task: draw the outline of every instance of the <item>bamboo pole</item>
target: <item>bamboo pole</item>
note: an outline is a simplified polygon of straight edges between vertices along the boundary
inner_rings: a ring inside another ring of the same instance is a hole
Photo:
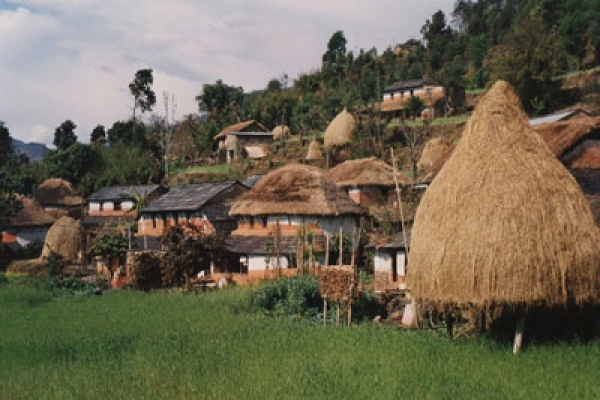
[[[336,309],[336,327],[339,326],[340,320],[340,307],[339,303],[336,303],[337,308]]]
[[[409,247],[408,244],[405,227],[404,218],[403,208],[401,196],[401,192],[398,181],[397,172],[397,167],[393,149],[393,147],[390,147],[391,159],[392,159],[393,173],[394,180],[401,219],[401,226],[402,230],[406,256],[406,263],[408,264]]]
[[[329,246],[330,238],[329,234],[326,234],[326,245],[325,262],[325,266],[328,266],[329,264],[329,252],[330,244]]]
[[[349,301],[348,304],[348,326],[351,326],[352,316],[352,301]]]
[[[343,229],[344,228],[340,227],[339,232],[339,255],[338,262],[339,266],[342,266],[343,264]]]
[[[328,325],[327,324],[327,311],[328,305],[327,298],[324,298],[324,326]]]

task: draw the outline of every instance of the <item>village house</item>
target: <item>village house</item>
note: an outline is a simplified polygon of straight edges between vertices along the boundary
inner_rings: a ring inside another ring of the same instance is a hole
[[[424,76],[424,78],[405,81],[396,82],[384,89],[382,102],[380,103],[382,113],[391,116],[392,118],[409,117],[407,107],[408,101],[414,96],[418,97],[422,100],[425,107],[420,116],[432,119],[444,114],[444,105],[445,89],[443,85],[430,77]]]
[[[76,219],[81,219],[83,215],[83,208],[85,203],[84,199],[71,183],[65,180],[57,178],[50,178],[39,185],[34,192],[33,196],[39,205],[40,205],[49,213],[56,218],[67,215]]]
[[[273,133],[260,123],[254,120],[250,120],[227,127],[213,138],[219,142],[219,150],[224,156],[226,162],[231,163],[244,158],[258,159],[266,157],[269,153],[270,146],[273,142]]]
[[[170,191],[142,209],[137,234],[139,238],[149,237],[157,238],[163,235],[171,226],[179,226],[191,228],[198,234],[218,234],[227,235],[236,227],[235,219],[227,215],[236,198],[249,189],[238,181],[222,181],[220,182],[209,182],[197,184],[191,184],[174,187]]]
[[[407,248],[410,248],[410,241],[411,233],[407,231],[406,238],[408,245],[407,247],[402,233],[397,234],[393,240],[373,246],[373,257],[374,279],[373,284],[374,290],[380,290],[405,288],[406,264],[406,260]]]
[[[237,218],[237,227],[227,241],[228,249],[233,253],[240,255],[241,269],[252,281],[267,278],[269,270],[277,268],[282,275],[292,275],[296,273],[294,260],[297,259],[300,232],[303,228],[311,233],[314,238],[307,246],[311,246],[317,263],[323,264],[326,260],[324,252],[329,238],[340,231],[345,235],[352,235],[358,227],[360,216],[365,212],[351,200],[345,192],[334,184],[324,170],[313,166],[291,164],[271,172],[261,179],[252,190],[241,196],[231,209],[230,215]]]
[[[20,202],[22,207],[13,218],[10,219],[8,228],[1,234],[2,243],[10,247],[14,250],[19,250],[36,241],[44,242],[48,231],[56,219],[39,205],[35,199],[23,196],[16,197]]]

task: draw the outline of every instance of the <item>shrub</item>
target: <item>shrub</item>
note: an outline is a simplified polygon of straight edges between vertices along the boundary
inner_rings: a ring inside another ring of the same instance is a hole
[[[7,284],[9,282],[8,279],[4,273],[0,272],[0,285]]]
[[[309,317],[317,314],[322,303],[318,288],[318,282],[316,278],[311,276],[305,276],[278,280],[274,283],[261,286],[252,292],[249,299],[249,308],[255,312],[262,312],[272,315],[279,315]]]

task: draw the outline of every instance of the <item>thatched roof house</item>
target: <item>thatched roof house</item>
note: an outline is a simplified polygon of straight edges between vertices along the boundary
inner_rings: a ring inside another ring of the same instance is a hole
[[[44,209],[52,214],[56,218],[67,215],[77,218],[81,218],[83,204],[85,204],[85,200],[69,181],[58,178],[49,178],[37,187],[33,194],[34,198]]]
[[[274,140],[281,140],[281,139],[289,137],[291,134],[290,128],[288,126],[284,125],[279,125],[272,129],[272,131]]]
[[[596,302],[600,293],[600,252],[598,232],[587,201],[574,179],[549,150],[542,139],[530,126],[519,99],[507,83],[500,81],[495,84],[477,106],[467,125],[462,139],[425,194],[418,210],[413,228],[407,276],[409,286],[416,297],[440,305],[474,305],[505,304],[517,306],[537,305],[556,306]]]
[[[308,161],[315,161],[322,160],[323,158],[323,154],[321,150],[321,147],[319,143],[316,139],[313,139],[310,143],[308,149],[307,155],[305,159]]]
[[[324,135],[324,147],[328,150],[337,146],[343,146],[352,142],[357,126],[355,118],[351,115],[345,107],[330,123],[327,128]]]
[[[259,122],[255,120],[247,120],[224,128],[221,132],[214,136],[214,140],[224,139],[227,135],[231,133],[246,132],[270,132],[267,128]]]
[[[264,176],[253,189],[241,196],[231,209],[230,215],[237,216],[252,216],[282,214],[291,215],[334,216],[345,215],[360,215],[364,212],[349,198],[345,192],[337,187],[324,170],[317,167],[297,164],[291,164],[280,168]]]
[[[43,241],[49,228],[54,223],[55,218],[47,212],[37,203],[35,199],[23,196],[17,196],[18,201],[21,203],[21,208],[14,217],[9,220],[9,225],[5,232],[0,232],[0,238],[2,243],[10,245],[14,248],[21,248],[36,240]]]

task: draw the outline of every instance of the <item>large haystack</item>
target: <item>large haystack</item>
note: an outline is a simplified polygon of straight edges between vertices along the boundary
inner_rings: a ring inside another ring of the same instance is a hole
[[[250,216],[283,214],[288,215],[314,215],[323,216],[358,215],[363,213],[360,207],[354,203],[344,191],[333,183],[325,171],[317,167],[297,164],[291,164],[280,168],[267,174],[255,185],[253,189],[241,196],[231,209],[230,215],[237,216]]]
[[[83,244],[82,240],[83,236],[82,226],[79,222],[68,216],[63,216],[55,222],[47,233],[45,243],[42,252],[42,258],[48,256],[52,253],[60,255],[65,261],[76,261],[79,257],[79,253],[83,248]]]
[[[600,265],[599,236],[587,201],[574,179],[550,151],[538,134],[530,127],[520,101],[506,81],[496,83],[478,105],[467,125],[462,139],[423,197],[415,219],[408,270],[408,283],[417,298],[429,300],[437,305],[469,305],[482,306],[496,304],[515,306],[543,305],[556,306],[596,302],[600,293]]]
[[[41,183],[34,192],[34,197],[38,203],[45,207],[48,206],[53,206],[70,207],[83,205],[84,201],[83,198],[70,182],[63,179],[55,178],[51,178]]]
[[[328,150],[334,147],[346,145],[352,142],[357,125],[354,117],[345,109],[333,119],[327,128],[324,135],[324,147]]]
[[[309,145],[307,154],[306,159],[307,161],[311,161],[322,160],[323,156],[319,142],[315,139],[313,139]]]
[[[291,132],[289,127],[285,125],[277,125],[272,131],[274,141],[275,140],[281,140],[290,136]]]
[[[346,161],[338,165],[330,170],[330,176],[337,185],[344,188],[349,187],[380,186],[389,187],[395,186],[393,167],[381,160],[375,157],[366,158]],[[397,177],[399,185],[405,185],[410,183],[410,180],[404,175],[398,172]]]

